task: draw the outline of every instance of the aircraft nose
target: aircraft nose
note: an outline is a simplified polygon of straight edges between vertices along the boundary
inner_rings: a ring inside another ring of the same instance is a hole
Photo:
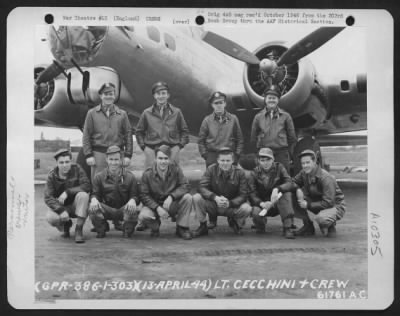
[[[67,68],[73,66],[71,59],[74,59],[77,64],[82,65],[87,65],[94,59],[104,40],[108,28],[104,26],[91,26],[87,27],[79,26],[60,26],[57,28],[51,25],[49,32],[49,39],[51,51],[56,60],[63,64],[63,66]]]

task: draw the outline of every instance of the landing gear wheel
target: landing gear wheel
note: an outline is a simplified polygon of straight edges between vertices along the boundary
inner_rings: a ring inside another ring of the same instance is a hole
[[[318,141],[313,137],[311,136],[307,136],[298,141],[294,149],[293,158],[293,168],[294,174],[292,175],[295,175],[300,172],[301,168],[300,158],[299,160],[298,156],[301,152],[307,149],[309,149],[313,150],[316,154],[316,158],[317,164],[318,164],[322,167],[324,166],[321,152],[320,147]]]

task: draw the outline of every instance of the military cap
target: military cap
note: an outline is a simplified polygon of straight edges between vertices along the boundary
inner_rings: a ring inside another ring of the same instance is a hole
[[[54,154],[55,161],[56,160],[57,160],[59,156],[61,156],[65,154],[68,154],[71,158],[72,156],[72,155],[70,151],[68,149],[64,148],[59,150]]]
[[[100,88],[98,91],[98,93],[99,95],[105,92],[113,91],[114,90],[115,92],[115,86],[114,84],[109,82],[110,83],[104,83]]]
[[[161,152],[169,157],[171,157],[171,148],[167,145],[162,145],[156,149],[156,156],[158,152],[161,151]]]
[[[218,91],[213,93],[212,93],[210,97],[209,98],[209,103],[211,104],[214,100],[224,98],[222,99],[226,100],[226,95],[223,93]]]
[[[261,157],[268,157],[272,159],[274,159],[273,151],[269,148],[261,148],[258,153],[258,156]]]
[[[278,86],[274,85],[272,85],[264,94],[265,98],[268,94],[271,94],[277,96],[279,99],[281,96],[281,92]]]
[[[300,158],[304,156],[312,156],[315,160],[316,156],[316,155],[314,151],[310,149],[307,149],[303,151],[298,155],[298,158]]]
[[[222,147],[218,149],[217,152],[219,154],[232,154],[233,152],[233,150],[229,147]]]
[[[115,145],[108,147],[106,153],[107,155],[116,153],[120,153],[121,151],[120,147]]]
[[[157,83],[153,84],[152,88],[152,92],[153,96],[156,92],[163,90],[169,90],[169,88],[167,84],[168,83],[162,82],[155,82]]]

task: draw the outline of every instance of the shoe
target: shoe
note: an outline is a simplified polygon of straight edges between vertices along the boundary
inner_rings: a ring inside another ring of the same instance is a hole
[[[72,220],[68,220],[68,221],[64,223],[63,228],[64,231],[62,235],[63,238],[69,238],[70,236],[70,229],[72,226]]]
[[[288,239],[295,239],[295,235],[291,227],[284,227],[283,229],[284,233],[284,237]]]
[[[304,225],[298,230],[294,232],[295,236],[308,236],[315,235],[315,229],[313,224],[310,220],[309,222],[304,222]]]
[[[177,226],[176,229],[176,234],[179,238],[180,237],[185,240],[189,240],[192,239],[192,236],[188,228],[180,227],[182,226]]]
[[[135,227],[137,223],[135,222],[124,222],[122,226],[123,226],[123,237],[128,238],[129,238],[133,235],[135,228]]]
[[[105,219],[101,219],[97,218],[93,220],[93,224],[95,227],[97,233],[96,238],[104,238],[106,235],[107,222]]]
[[[320,226],[320,230],[323,236],[326,237],[328,236],[328,227],[326,226]]]
[[[208,225],[207,226],[208,229],[213,229],[217,226],[217,222],[215,221],[210,221]]]
[[[266,230],[265,229],[265,225],[253,225],[255,230],[256,234],[265,234]]]
[[[115,230],[122,231],[123,231],[123,224],[120,223],[122,222],[116,221],[114,222],[113,222]]]
[[[200,224],[200,225],[192,234],[194,238],[199,237],[204,235],[208,235],[208,230],[207,223],[205,222],[201,223]]]
[[[75,243],[83,243],[85,242],[83,238],[83,231],[82,233],[83,226],[78,226],[78,224],[75,228]]]
[[[144,231],[148,228],[141,222],[139,222],[135,229],[137,230],[135,231]]]
[[[243,235],[243,233],[241,229],[237,223],[233,218],[229,217],[228,218],[228,223],[229,225],[233,230],[236,235]]]
[[[333,238],[336,237],[336,223],[332,224],[332,225],[328,227],[328,232],[327,237]]]

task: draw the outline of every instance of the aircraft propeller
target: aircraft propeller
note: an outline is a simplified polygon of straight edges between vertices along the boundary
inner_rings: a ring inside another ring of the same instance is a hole
[[[343,27],[320,27],[319,29],[309,34],[293,45],[285,52],[280,56],[271,55],[261,60],[254,54],[238,44],[218,34],[208,31],[203,35],[203,41],[204,41],[227,55],[251,65],[258,65],[261,77],[271,86],[277,74],[278,76],[280,67],[293,64],[302,58],[319,48],[345,28]]]

